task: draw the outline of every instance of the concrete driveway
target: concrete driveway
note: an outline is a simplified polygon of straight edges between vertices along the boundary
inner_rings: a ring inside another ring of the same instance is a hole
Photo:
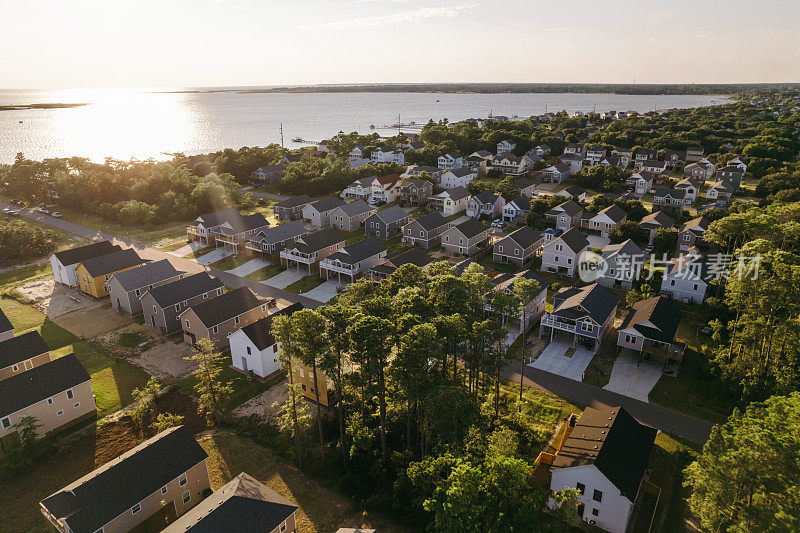
[[[268,279],[261,282],[262,284],[281,289],[286,287],[306,276],[307,272],[292,268],[290,268]]]
[[[231,251],[227,251],[223,248],[218,248],[213,251],[206,254],[196,259],[197,263],[204,265],[208,265],[212,263],[216,262],[224,258],[233,254]]]
[[[346,284],[341,284],[336,281],[331,280],[325,282],[311,290],[302,294],[305,296],[321,302],[326,303],[337,295],[340,287],[346,286]]]
[[[270,261],[259,258],[254,258],[246,263],[228,271],[230,273],[239,276],[243,277],[248,275],[256,271],[269,265]]]
[[[609,382],[604,389],[645,402],[649,401],[649,394],[662,375],[662,369],[660,364],[647,361],[638,362],[638,357],[629,350],[625,350],[618,357],[614,363]]]
[[[167,253],[179,257],[183,257],[203,247],[203,245],[196,242],[192,242],[182,247]]]
[[[593,352],[579,348],[577,348],[570,358],[565,355],[571,346],[566,343],[555,341],[550,343],[536,360],[528,365],[534,368],[562,376],[579,382],[582,381],[583,374],[594,356]]]

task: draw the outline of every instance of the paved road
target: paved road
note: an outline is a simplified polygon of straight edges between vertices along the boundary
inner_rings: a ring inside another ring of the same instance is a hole
[[[588,406],[622,406],[640,421],[667,433],[685,438],[696,443],[705,443],[709,437],[713,423],[699,419],[587,384],[579,382],[541,370],[525,366],[523,383],[527,386],[543,390],[577,403]],[[512,363],[503,370],[503,377],[517,383],[519,382],[519,363]]]
[[[22,216],[93,241],[108,240],[123,247],[135,249],[140,256],[153,260],[169,259],[175,268],[190,273],[205,271],[211,275],[220,279],[225,285],[235,288],[247,286],[255,293],[261,296],[275,298],[280,308],[299,301],[304,307],[317,308],[323,304],[319,301],[276,288],[223,271],[200,265],[194,261],[178,257],[131,240],[122,239],[110,234],[100,232],[72,222],[35,212],[30,209],[23,209],[19,212]],[[0,202],[0,208],[13,207],[4,202]]]

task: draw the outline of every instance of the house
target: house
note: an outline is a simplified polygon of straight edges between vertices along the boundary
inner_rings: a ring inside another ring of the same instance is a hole
[[[586,199],[586,190],[578,186],[572,185],[565,188],[555,193],[555,195],[564,197],[568,199],[572,200],[577,203],[584,202]]]
[[[610,533],[626,533],[642,485],[657,432],[654,428],[641,424],[622,407],[587,407],[577,421],[571,417],[552,461],[550,489],[556,493],[568,488],[578,489],[578,508],[582,520]],[[555,505],[551,498],[550,505]]]
[[[423,179],[404,179],[399,185],[399,189],[401,197],[400,200],[403,205],[416,206],[420,206],[424,205],[433,193],[433,185],[430,181]]]
[[[627,168],[630,164],[633,157],[633,153],[631,149],[618,148],[614,148],[611,152],[611,156],[618,158],[618,166],[622,168]]]
[[[0,342],[10,339],[14,337],[14,328],[12,324],[3,311],[0,308]]]
[[[569,168],[569,174],[577,172],[584,166],[584,160],[581,155],[572,153],[565,153],[557,157],[556,164],[561,163],[566,164]]]
[[[701,146],[689,146],[686,150],[686,156],[685,161],[688,163],[692,163],[697,162],[703,159],[704,153],[704,148]]]
[[[568,179],[571,174],[570,165],[563,162],[559,162],[542,170],[542,177],[544,182],[555,183],[560,183]]]
[[[244,217],[235,207],[202,215],[196,218],[187,228],[187,236],[189,241],[194,242],[198,242],[203,246],[209,246],[215,243],[215,241],[223,226],[230,230],[235,227],[250,226],[254,220],[267,221],[257,218],[253,218],[246,222],[242,221]]]
[[[362,166],[371,162],[370,153],[366,146],[362,145],[357,145],[351,149],[349,156],[349,163],[351,168],[356,168]]]
[[[76,269],[81,262],[114,252],[122,250],[120,246],[114,245],[109,241],[105,240],[79,247],[54,253],[50,258],[50,262],[55,282],[72,287],[78,284]]]
[[[598,145],[586,146],[584,159],[588,162],[588,166],[592,166],[598,163],[605,158],[606,154],[606,149],[603,147]]]
[[[337,251],[320,261],[319,268],[322,279],[328,280],[335,279],[341,283],[344,275],[351,283],[366,273],[374,266],[384,262],[387,255],[387,249],[381,241],[371,237],[369,237],[350,244]]]
[[[509,140],[504,140],[497,143],[496,148],[496,153],[499,154],[511,152],[516,148],[516,143]]]
[[[522,330],[526,330],[540,318],[544,314],[545,309],[548,284],[539,277],[531,270],[526,270],[515,274],[503,274],[495,277],[491,281],[494,286],[492,291],[497,292],[502,292],[516,300],[519,308],[519,301],[516,297],[515,292],[515,283],[521,279],[525,279],[536,282],[538,286],[536,294],[533,298],[526,306],[524,312],[520,312],[513,321],[513,324]],[[490,292],[487,296],[484,306],[485,313],[491,313],[493,310],[491,303]]]
[[[488,235],[488,227],[484,226],[480,221],[474,218],[471,218],[463,222],[446,230],[442,235],[442,248],[447,252],[454,254],[469,256],[479,251],[487,239]]]
[[[542,261],[541,270],[549,272],[557,273],[571,277],[575,275],[579,254],[589,247],[589,242],[585,235],[576,228],[572,228],[551,240],[545,240],[542,250]]]
[[[721,180],[710,185],[705,194],[705,197],[709,200],[714,200],[716,204],[725,205],[730,205],[734,192],[734,186],[725,180]]]
[[[371,176],[359,179],[344,189],[340,196],[344,199],[360,199],[372,204],[382,201],[387,203],[395,201],[400,196],[400,190],[398,187],[400,176],[396,174],[381,176]]]
[[[261,213],[256,213],[246,216],[232,217],[219,226],[215,233],[215,243],[218,248],[221,244],[226,251],[230,251],[236,254],[244,251],[246,245],[251,238],[269,227],[269,223]]]
[[[403,242],[412,245],[416,244],[424,248],[429,248],[441,242],[441,235],[450,227],[450,223],[438,211],[434,211],[419,218],[412,220],[402,228]]]
[[[304,397],[312,403],[316,403],[316,398],[314,374],[314,369],[302,363],[298,358],[294,358],[292,364],[292,368],[295,384],[300,386],[301,391]],[[316,384],[319,388],[319,404],[324,407],[328,407],[329,403],[328,395],[329,381],[324,372],[317,365],[316,372]]]
[[[686,345],[675,341],[676,335],[682,316],[681,312],[666,298],[661,295],[634,303],[618,329],[617,345],[622,349],[628,349],[639,353],[640,358],[648,360],[652,359],[665,364],[681,364]]]
[[[168,259],[148,263],[136,268],[123,271],[113,275],[109,283],[109,294],[112,307],[118,311],[123,311],[131,315],[139,315],[142,311],[140,298],[148,291],[156,287],[182,278],[186,274],[175,269]]]
[[[448,170],[456,169],[461,168],[464,164],[464,159],[461,153],[455,152],[450,152],[439,157],[437,162],[439,169]]]
[[[403,151],[390,149],[385,147],[378,147],[371,151],[370,158],[371,162],[375,164],[382,163],[391,163],[399,165],[405,165],[405,155]]]
[[[289,163],[300,162],[305,152],[306,153],[312,153],[314,152],[305,151],[301,150],[293,153],[286,153],[282,159],[281,162],[288,165]]]
[[[639,169],[643,168],[645,162],[649,160],[651,161],[657,159],[657,151],[649,149],[643,148],[637,148],[634,152],[633,156],[634,158],[634,164],[635,168]]]
[[[362,200],[356,200],[347,204],[339,206],[330,212],[330,227],[349,232],[356,231],[360,229],[367,218],[377,212],[377,208],[373,207]]]
[[[500,196],[487,191],[484,191],[472,197],[468,200],[466,211],[466,215],[471,217],[478,218],[485,215],[493,219],[501,214],[506,201]]]
[[[322,139],[317,145],[316,150],[320,152],[329,153],[330,153],[330,149],[329,146],[330,140],[328,139]]]
[[[674,225],[674,220],[662,211],[655,211],[645,216],[639,223],[639,226],[648,231],[648,243],[651,245],[656,234],[660,229],[671,229]]]
[[[447,189],[452,189],[458,187],[466,187],[471,181],[477,177],[477,171],[466,167],[462,167],[453,170],[449,170],[441,174],[439,183],[442,188]]]
[[[686,191],[681,189],[677,189],[657,188],[654,193],[652,207],[653,211],[659,210],[664,212],[674,219],[680,218],[685,208],[685,197]]]
[[[272,261],[277,263],[279,260],[279,252],[296,241],[299,238],[307,234],[309,232],[299,220],[289,222],[265,229],[249,240],[245,246],[246,250],[257,256],[262,254]]]
[[[37,436],[41,437],[49,435],[71,425],[96,415],[96,408],[89,375],[73,352],[16,374],[0,381],[0,450],[6,451],[14,447],[20,441],[16,426],[23,417],[35,417],[39,425],[36,429]]]
[[[165,430],[49,496],[40,502],[40,510],[56,532],[63,533],[92,532],[115,533],[156,531],[173,522],[211,493],[210,483],[206,461],[207,455],[184,425]]]
[[[612,205],[602,210],[587,220],[586,227],[590,230],[598,231],[601,237],[608,237],[610,232],[614,230],[619,224],[627,219],[627,213],[615,204]]]
[[[630,238],[621,243],[606,245],[602,250],[602,258],[605,264],[605,269],[600,271],[600,275],[597,279],[597,283],[607,288],[621,288],[629,291],[635,282],[640,278],[647,256]]]
[[[272,324],[275,317],[280,316],[291,316],[294,312],[304,307],[299,303],[294,303],[229,334],[228,340],[233,367],[245,373],[251,372],[260,378],[268,378],[281,370],[280,352],[281,346],[272,333]]]
[[[527,196],[521,196],[504,205],[502,211],[502,217],[503,221],[507,221],[513,224],[520,220],[525,218],[530,211],[530,198]]]
[[[0,381],[51,361],[50,349],[36,330],[15,337],[11,337],[0,342]]]
[[[532,198],[537,195],[536,189],[536,185],[534,181],[530,179],[522,177],[514,180],[512,184],[515,191],[521,196],[527,196],[528,198]]]
[[[745,174],[745,172],[740,166],[734,165],[728,165],[716,171],[716,181],[726,181],[733,186],[735,190],[740,187]]]
[[[335,209],[346,204],[343,200],[337,197],[331,197],[322,199],[311,203],[302,208],[302,215],[303,219],[309,221],[314,226],[320,228],[329,226],[330,222],[330,213]]]
[[[548,155],[552,152],[552,148],[546,144],[540,144],[528,151],[528,154],[536,155],[541,157],[547,155]]]
[[[584,144],[580,143],[568,143],[564,148],[564,154],[574,154],[579,155],[583,160],[584,150]]]
[[[702,238],[704,233],[708,228],[710,223],[705,217],[701,216],[684,223],[679,230],[678,237],[678,249],[681,251],[686,251],[695,246],[702,244]]]
[[[727,167],[736,167],[740,169],[745,174],[747,170],[747,161],[744,157],[737,156],[727,162]]]
[[[610,329],[613,324],[619,300],[599,284],[595,283],[581,288],[574,287],[562,288],[553,295],[553,312],[544,314],[540,323],[540,338],[549,334],[551,343],[559,337],[573,346],[597,352],[605,335]]]
[[[466,164],[469,168],[481,173],[485,172],[487,166],[495,155],[486,150],[479,150],[466,157]]]
[[[661,294],[684,303],[701,304],[704,300],[710,278],[708,266],[700,256],[690,253],[668,261],[663,274],[661,288]]]
[[[445,216],[451,216],[465,210],[469,199],[471,195],[465,187],[457,187],[452,189],[446,190],[436,195],[432,196],[429,202],[431,208],[439,210]]]
[[[252,323],[261,318],[268,315],[268,308],[276,303],[271,299],[262,299],[255,295],[249,287],[243,286],[210,299],[204,300],[191,306],[179,315],[182,325],[184,341],[193,346],[201,339],[209,339],[218,350],[227,345],[227,336],[234,331]]]
[[[684,201],[686,205],[690,205],[696,201],[698,194],[698,188],[692,180],[686,178],[681,180],[675,185],[674,189],[683,189],[685,192]]]
[[[365,235],[377,237],[383,239],[389,239],[398,235],[402,232],[402,228],[408,223],[411,218],[407,211],[399,206],[395,205],[385,209],[377,211],[364,221]]]
[[[247,474],[240,473],[166,528],[163,533],[206,533],[228,531],[239,533],[260,533],[267,532],[292,533],[296,531],[296,519],[295,514],[299,507]]]
[[[499,171],[506,175],[520,175],[532,169],[536,162],[542,159],[537,156],[528,156],[520,157],[508,152],[499,154],[493,157],[490,164],[491,169]]]
[[[684,167],[683,172],[685,176],[692,178],[705,180],[707,178],[711,178],[714,173],[714,168],[713,164],[710,168],[703,165],[699,163],[692,163]]]
[[[683,152],[669,149],[665,149],[665,162],[668,168],[675,170],[680,170],[685,166],[686,162],[686,152]]]
[[[292,244],[280,251],[281,265],[288,268],[295,267],[299,269],[303,264],[308,270],[309,275],[318,270],[320,260],[339,250],[344,244],[345,240],[337,230],[325,229],[320,231],[301,236]]]
[[[282,180],[287,164],[282,162],[278,164],[263,166],[252,172],[250,176],[252,181],[267,184],[274,184],[279,182]]]
[[[143,294],[140,300],[145,325],[152,328],[160,333],[168,333],[181,329],[181,325],[179,315],[188,308],[198,303],[221,295],[224,290],[224,284],[217,278],[212,277],[205,272],[201,272],[166,284],[154,287]]]
[[[406,171],[401,175],[401,178],[407,178],[417,176],[421,174],[426,174],[435,180],[438,179],[442,172],[441,170],[435,167],[420,165],[415,164],[407,167]]]
[[[414,247],[410,249],[396,254],[380,264],[373,266],[368,272],[369,278],[379,282],[389,278],[397,269],[406,264],[412,264],[422,269],[433,262],[433,258],[420,248]]]
[[[556,229],[566,231],[574,227],[579,227],[583,208],[572,200],[568,200],[545,213],[545,216],[554,223]]]
[[[102,298],[109,295],[109,283],[112,276],[125,270],[136,268],[150,261],[142,258],[132,249],[123,249],[111,253],[82,261],[76,268],[76,273],[81,291],[95,298]]]
[[[635,193],[640,196],[647,194],[652,189],[655,175],[652,173],[643,170],[634,174],[626,179],[626,185],[632,187]]]
[[[273,212],[278,220],[295,220],[303,218],[303,209],[308,205],[314,202],[314,199],[307,195],[301,195],[288,198],[277,202],[273,207]]]
[[[641,169],[648,172],[659,174],[666,172],[667,167],[667,163],[665,161],[653,160],[645,160],[641,165]]]
[[[521,267],[528,261],[541,251],[544,241],[543,235],[528,226],[523,227],[503,237],[494,243],[493,248],[493,261],[499,263],[510,264],[514,264]]]

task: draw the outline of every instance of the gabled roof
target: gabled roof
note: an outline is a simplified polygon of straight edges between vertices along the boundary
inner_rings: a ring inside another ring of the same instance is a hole
[[[476,201],[481,204],[493,204],[498,200],[499,196],[489,191],[483,191],[472,197],[472,199]]]
[[[269,225],[269,223],[261,213],[256,213],[246,216],[234,217],[224,223],[220,228],[221,233],[229,235],[234,235]]]
[[[573,197],[577,197],[585,193],[587,191],[586,190],[580,187],[573,185],[566,187],[560,192],[565,192],[569,194],[569,195]]]
[[[301,195],[299,196],[295,196],[288,198],[276,203],[273,207],[286,208],[292,208],[296,207],[314,202],[313,198],[307,195]]]
[[[280,316],[290,316],[296,311],[304,308],[301,303],[294,303],[266,317],[263,317],[255,322],[240,329],[256,346],[258,350],[263,350],[277,343],[272,333],[272,322],[275,317]]]
[[[73,353],[48,362],[0,381],[0,418],[4,417],[55,395],[90,380],[89,375]]]
[[[557,238],[549,242],[548,245],[549,245],[559,239],[561,239],[574,253],[578,253],[589,245],[587,237],[576,228],[571,228]]]
[[[221,295],[195,304],[186,311],[192,310],[204,326],[208,328],[231,319],[266,303],[266,301],[258,298],[249,287],[243,286]]]
[[[5,341],[0,342],[0,369],[16,364],[51,350],[37,331],[32,331],[12,338]]]
[[[679,188],[692,187],[696,188],[693,181],[688,178],[685,178],[676,183],[675,188]]]
[[[344,200],[338,197],[332,197],[330,198],[325,198],[312,203],[309,205],[314,209],[319,212],[326,212],[332,210],[345,204]]]
[[[721,180],[713,183],[708,189],[714,189],[720,191],[729,192],[733,192],[735,188],[731,183],[726,180]]]
[[[201,215],[195,219],[195,224],[202,223],[205,228],[214,227],[220,225],[225,222],[235,218],[242,217],[237,208],[229,208],[227,209]]]
[[[0,333],[3,333],[14,330],[14,328],[10,321],[2,310],[0,308]]]
[[[562,162],[559,162],[544,170],[549,170],[554,168],[554,169],[560,173],[563,173],[569,171],[571,166],[566,163]]]
[[[665,228],[669,228],[673,226],[674,222],[671,217],[667,215],[662,211],[655,211],[643,217],[639,224],[641,225],[648,224],[656,224],[661,226]]]
[[[86,271],[93,277],[109,274],[124,269],[149,262],[149,260],[141,258],[134,249],[123,249],[108,254],[92,258],[81,262]]]
[[[461,153],[460,153],[456,151],[452,152],[449,152],[440,157],[449,157],[453,159],[457,159],[463,157]]]
[[[181,272],[175,269],[168,259],[163,259],[158,261],[148,263],[139,267],[117,273],[113,277],[120,285],[124,291],[129,292],[157,283],[162,282],[170,278],[178,276]]]
[[[711,278],[708,264],[703,261],[701,257],[693,256],[683,256],[669,260],[665,266],[664,277],[674,277],[686,280],[696,280],[707,284]]]
[[[243,533],[261,533],[276,530],[299,508],[288,500],[245,473],[241,473],[232,480],[195,506],[165,529],[163,533],[226,533],[230,532]]]
[[[413,264],[421,268],[433,262],[433,258],[424,250],[418,247],[413,247],[408,250],[399,253],[388,259],[386,264],[390,264],[397,268],[405,264]]]
[[[619,328],[620,331],[632,328],[647,338],[664,342],[673,342],[682,316],[680,311],[673,305],[669,299],[662,296],[658,296],[637,302],[633,305]]]
[[[303,253],[312,253],[334,245],[345,240],[338,231],[329,228],[325,228],[320,231],[306,234],[298,238],[292,247]]]
[[[711,223],[703,216],[701,216],[686,222],[680,227],[680,232],[690,231],[691,230],[698,230],[702,232],[706,231]]]
[[[562,211],[568,215],[568,216],[573,217],[577,215],[583,211],[583,208],[578,204],[572,200],[567,201],[562,203],[553,208],[554,211]]]
[[[165,308],[184,301],[201,294],[223,287],[224,285],[219,279],[212,277],[205,272],[201,272],[176,281],[150,289],[149,293],[161,308]]]
[[[740,173],[744,175],[745,171],[738,167],[733,165],[728,165],[717,170],[718,173],[721,172]]]
[[[446,171],[448,172],[459,178],[462,177],[475,173],[474,171],[467,167],[463,167],[459,168]]]
[[[534,185],[536,183],[532,180],[524,177],[516,180],[513,183],[514,189],[519,190],[524,189]]]
[[[429,231],[440,227],[448,224],[448,222],[444,216],[438,211],[434,211],[415,220],[424,230]]]
[[[454,227],[469,239],[480,234],[482,232],[486,231],[487,227],[482,224],[478,219],[470,218]]]
[[[506,236],[501,240],[510,239],[524,249],[530,247],[542,238],[542,235],[528,226],[524,226]]]
[[[529,269],[524,271],[513,274],[503,274],[495,277],[491,281],[494,285],[494,290],[501,291],[505,291],[509,288],[513,294],[513,286],[515,282],[521,278],[534,281],[538,284],[538,294],[541,294],[542,291],[546,291],[549,285],[538,276],[532,269]]]
[[[618,299],[606,289],[595,283],[581,288],[572,287],[561,289],[554,295],[554,299],[562,299],[561,303],[554,307],[553,314],[560,316],[568,316],[575,318],[588,315],[597,324],[603,324],[618,304]]]
[[[641,424],[622,407],[593,408],[587,407],[557,454],[552,468],[566,468],[593,465],[632,503],[635,499],[644,473],[648,465],[650,455],[657,432],[654,428]]]
[[[684,199],[686,195],[686,189],[675,189],[661,188],[657,188],[654,193],[654,197],[665,197],[669,196],[676,199]]]
[[[662,161],[649,159],[645,161],[644,160],[643,166],[661,168],[666,167],[667,161]]]
[[[378,218],[386,224],[401,221],[405,219],[409,219],[410,215],[404,209],[397,205],[395,205],[378,211],[372,215]]]
[[[612,205],[600,211],[598,214],[603,214],[607,216],[616,223],[620,222],[627,217],[627,213],[621,208],[615,204]]]
[[[385,245],[379,240],[373,237],[369,237],[350,244],[328,256],[322,261],[333,261],[338,260],[345,264],[352,265],[386,251]]]
[[[309,232],[301,222],[296,220],[262,230],[250,240],[254,242],[262,242],[271,244],[285,241],[285,240],[303,235]]]
[[[351,217],[362,215],[376,210],[376,208],[359,199],[344,205],[339,206],[339,208],[346,216]]]
[[[162,487],[208,457],[202,447],[198,444],[185,426],[178,426],[165,430],[41,501],[46,509],[59,520],[66,522],[72,532],[79,533],[94,532]]]
[[[95,243],[55,253],[55,256],[61,264],[66,266],[76,264],[86,260],[108,254],[112,252],[122,250],[118,245],[114,245],[109,241],[101,241]]]
[[[469,197],[470,195],[469,191],[463,186],[459,186],[454,188],[443,191],[440,195],[449,197],[451,200],[456,201]]]
[[[648,182],[652,182],[656,176],[654,173],[648,171],[642,170],[632,175],[629,179],[636,178],[638,180],[639,178],[643,179]]]
[[[632,239],[627,239],[626,241],[616,244],[610,244],[602,248],[602,256],[606,259],[619,255],[620,256],[627,257],[632,259],[636,257],[644,257],[645,255],[639,246],[635,244]]]
[[[515,206],[518,210],[526,211],[530,210],[530,198],[523,195],[506,204],[507,205],[511,205]]]

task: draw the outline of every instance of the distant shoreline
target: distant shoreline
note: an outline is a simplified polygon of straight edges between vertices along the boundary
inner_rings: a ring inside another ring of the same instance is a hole
[[[0,111],[30,110],[31,109],[51,109],[72,108],[90,105],[86,103],[43,103],[39,104],[11,105],[0,105]]]

